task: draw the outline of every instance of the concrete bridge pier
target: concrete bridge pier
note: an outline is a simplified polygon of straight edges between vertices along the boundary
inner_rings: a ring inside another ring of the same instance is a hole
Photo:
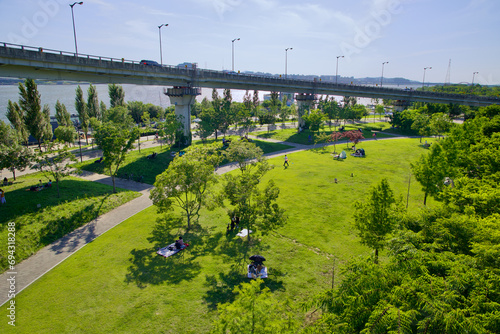
[[[296,95],[295,98],[297,102],[297,107],[298,121],[299,127],[303,128],[305,124],[305,122],[302,118],[303,115],[310,110],[312,106],[313,106],[316,99],[316,94],[302,93]]]
[[[201,95],[201,88],[179,87],[172,87],[174,88],[169,88],[164,91],[164,94],[168,96],[170,99],[171,104],[175,106],[175,114],[177,118],[182,124],[183,138],[180,139],[182,143],[186,145],[190,145],[192,140],[191,127],[191,107],[195,100],[196,96]]]

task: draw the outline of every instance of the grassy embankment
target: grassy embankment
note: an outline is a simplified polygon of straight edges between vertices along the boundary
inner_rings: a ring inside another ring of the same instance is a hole
[[[281,157],[269,159],[276,167],[266,175],[266,179],[273,179],[281,189],[279,204],[287,210],[288,224],[269,235],[254,234],[257,241],[250,250],[241,238],[224,233],[228,219],[224,209],[201,213],[200,227],[184,235],[191,245],[186,251],[166,259],[155,254],[156,249],[169,243],[184,230],[177,228],[169,228],[152,207],[132,217],[99,238],[62,263],[19,294],[16,298],[18,325],[16,331],[22,333],[111,333],[177,333],[181,327],[183,333],[203,333],[208,331],[215,316],[217,303],[233,300],[233,287],[246,281],[244,274],[249,255],[257,253],[265,256],[271,277],[264,282],[278,298],[291,298],[297,304],[332,286],[332,268],[335,262],[335,283],[340,282],[339,267],[351,257],[368,256],[372,251],[361,245],[352,227],[353,203],[366,197],[370,187],[386,177],[397,195],[406,195],[408,184],[409,166],[424,150],[417,139],[396,139],[366,142],[362,146],[367,152],[366,158],[349,157],[341,162],[331,158],[332,147],[289,154],[290,167],[284,170]],[[412,179],[409,201],[409,210],[416,210],[422,206],[423,194],[418,184]],[[5,321],[0,324],[0,331],[5,331],[7,325]],[[297,316],[304,316],[298,309]]]

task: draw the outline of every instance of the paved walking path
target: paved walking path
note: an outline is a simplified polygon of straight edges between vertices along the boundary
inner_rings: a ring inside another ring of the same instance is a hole
[[[120,188],[141,192],[141,196],[99,217],[62,238],[40,250],[35,254],[15,266],[15,272],[16,293],[20,292],[46,273],[80,249],[104,233],[127,219],[152,205],[149,195],[152,186],[147,184],[115,178],[116,186]],[[327,144],[312,146],[279,141],[271,139],[257,138],[263,140],[281,143],[292,147],[291,148],[265,155],[270,158],[327,145]],[[6,280],[13,275],[8,271],[0,275],[0,306],[8,301],[9,282]],[[79,176],[87,180],[112,185],[111,177],[87,172]],[[217,174],[223,174],[237,168],[237,164],[233,163],[217,168]],[[88,154],[87,159],[97,158],[97,154]],[[154,146],[154,142],[148,142],[150,147]],[[141,144],[141,148],[147,145]]]

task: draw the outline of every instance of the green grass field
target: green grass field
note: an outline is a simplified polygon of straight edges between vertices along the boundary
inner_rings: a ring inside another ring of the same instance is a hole
[[[16,258],[18,262],[30,256],[40,249],[79,227],[89,222],[98,216],[107,212],[140,195],[138,193],[117,189],[118,194],[111,194],[112,187],[74,177],[64,178],[60,183],[61,198],[57,197],[57,190],[55,181],[52,187],[37,192],[25,191],[33,185],[37,185],[41,179],[46,184],[48,180],[41,172],[29,175],[18,177],[14,184],[2,188],[5,192],[7,203],[0,207],[0,235],[3,240],[7,240],[7,222],[16,222]],[[4,272],[7,267],[7,247],[1,247],[0,252],[0,272]]]
[[[117,177],[129,178],[132,173],[134,181],[140,181],[149,184],[154,184],[157,175],[161,174],[167,167],[174,157],[171,155],[171,151],[178,152],[178,148],[167,149],[169,148],[163,145],[163,149],[158,146],[153,148],[141,149],[141,151],[135,150],[129,152],[126,157],[125,161],[119,169],[117,173]],[[105,169],[103,164],[96,164],[94,159],[75,164],[75,167],[88,171],[101,174],[109,175],[109,171]],[[291,147],[286,145],[255,140],[256,145],[262,149],[265,153],[269,153],[286,149]],[[147,159],[154,151],[158,154],[155,159]],[[234,140],[239,140],[238,136],[227,136],[226,138]],[[201,145],[202,141],[194,141],[193,145]],[[213,142],[216,140],[208,140],[207,143]],[[221,138],[217,142],[221,142]]]
[[[278,128],[278,129],[270,131],[253,132],[249,134],[262,138],[279,140],[284,142],[288,142],[306,145],[314,145],[314,139],[317,133],[313,134],[307,129],[300,133],[299,134],[295,128],[283,129]],[[345,131],[361,129],[364,137],[368,139],[372,138],[374,132],[377,133],[377,138],[387,138],[391,136],[382,132],[391,128],[390,123],[378,122],[376,123],[367,123],[345,124]],[[319,133],[325,133],[329,135],[339,129],[332,126],[331,129],[326,125]]]
[[[344,161],[333,160],[331,155],[332,147],[289,154],[290,167],[284,169],[281,156],[269,160],[275,167],[264,178],[274,180],[281,190],[279,204],[287,210],[288,222],[284,227],[268,235],[255,234],[256,241],[250,250],[241,238],[224,234],[228,218],[223,208],[212,212],[203,211],[199,227],[184,235],[191,245],[187,250],[166,259],[155,254],[156,249],[173,241],[182,229],[170,227],[151,207],[132,217],[98,238],[39,279],[16,297],[17,333],[179,333],[206,333],[216,315],[216,303],[231,301],[234,297],[231,291],[238,284],[247,280],[244,276],[249,255],[256,253],[266,256],[270,275],[264,282],[278,298],[289,298],[299,303],[331,286],[333,265],[335,260],[335,282],[339,281],[339,266],[352,257],[367,256],[372,252],[360,244],[352,228],[353,203],[366,197],[370,187],[386,177],[397,196],[406,194],[408,188],[409,164],[424,152],[417,139],[394,139],[367,142],[358,145],[367,151],[366,158],[349,157]],[[422,207],[423,195],[419,185],[411,179],[409,210],[416,210]],[[7,320],[0,323],[0,332],[7,332]]]

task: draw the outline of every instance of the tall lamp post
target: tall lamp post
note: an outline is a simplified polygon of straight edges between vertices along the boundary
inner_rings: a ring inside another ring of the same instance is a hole
[[[471,86],[475,85],[474,84],[474,81],[475,75],[479,73],[480,72],[473,72],[473,76]]]
[[[338,64],[339,58],[344,58],[343,54],[342,56],[337,56],[336,59],[337,57],[336,66],[336,85],[338,82]]]
[[[76,4],[83,5],[83,2],[73,2],[75,3],[68,5],[71,7],[72,17],[73,27],[74,33],[75,49],[75,53],[77,57],[78,55],[77,41],[76,34],[75,24],[73,8]]]
[[[424,70],[423,78],[423,82],[422,86],[424,89],[425,81],[425,74],[427,69],[432,69],[432,67],[425,67]]]
[[[239,38],[235,38],[237,39],[233,39],[232,42],[232,72],[234,72],[234,43],[235,41],[239,41],[241,39]]]
[[[163,65],[162,62],[162,42],[161,33],[161,29],[164,25],[166,27],[169,25],[167,24],[160,24],[162,25],[158,26],[159,32],[159,37],[160,53],[160,64]]]
[[[388,60],[387,62],[383,62],[382,64],[382,68],[381,81],[380,85],[382,88],[383,83],[383,79],[384,67],[385,64],[389,63]]]
[[[291,48],[286,48],[285,51],[285,79],[287,79],[287,54],[288,50],[293,50],[293,48],[289,47]]]

